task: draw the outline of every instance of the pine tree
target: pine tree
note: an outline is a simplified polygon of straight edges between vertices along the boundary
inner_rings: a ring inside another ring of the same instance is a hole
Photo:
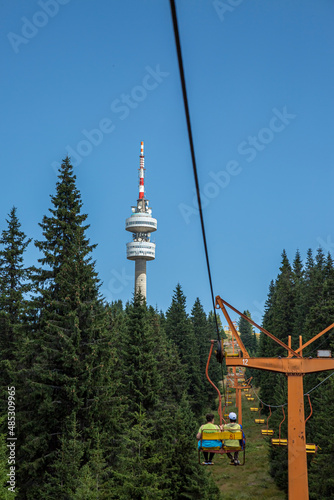
[[[238,326],[242,341],[245,347],[251,356],[255,355],[257,348],[257,343],[255,334],[252,325],[246,320],[242,317],[240,317]],[[251,313],[247,310],[242,313],[249,318],[251,318]]]
[[[203,403],[203,407],[207,406],[213,403],[218,394],[214,391],[212,387],[208,382],[206,378],[206,367],[208,355],[210,348],[210,333],[208,321],[202,305],[198,297],[193,306],[191,313],[191,319],[194,331],[194,335],[196,340],[197,352],[199,363],[199,372],[201,380],[201,399]],[[216,375],[213,370],[213,364],[211,364],[209,374],[210,378]],[[217,380],[212,381],[217,384],[219,379]],[[213,355],[213,357],[213,363],[215,360]]]
[[[310,249],[308,252],[305,267],[303,267],[299,252],[297,252],[291,273],[287,259],[284,253],[279,275],[275,283],[271,285],[271,291],[267,304],[264,327],[286,342],[290,330],[292,337],[292,349],[299,346],[299,335],[303,333],[303,344],[308,340],[331,323],[334,316],[334,277],[333,262],[330,254],[326,259],[321,249],[319,249],[314,260]],[[313,415],[307,426],[307,442],[314,442],[322,447],[321,455],[308,460],[310,466],[309,485],[311,498],[333,498],[333,488],[331,459],[333,448],[330,431],[333,410],[331,405],[333,386],[331,380],[312,401]],[[285,403],[287,399],[286,379],[283,375],[269,374],[261,378],[260,398],[266,402],[277,405]],[[270,452],[270,467],[271,473],[280,488],[287,490],[288,480],[287,476],[288,468],[286,450],[282,447],[271,447]],[[328,334],[304,349],[303,356],[312,356],[319,345],[325,348],[330,348],[332,336]],[[304,393],[313,388],[326,376],[320,374],[307,374],[304,379]],[[269,346],[270,339],[264,339],[261,334],[260,350],[262,355],[269,355],[270,349],[273,355],[279,355],[279,350]],[[276,429],[284,416],[278,408],[273,414],[270,424]],[[281,428],[281,437],[287,437],[287,430],[288,410],[285,405],[285,420]],[[304,412],[308,414],[307,403]]]
[[[0,240],[2,247],[0,251],[0,369],[1,391],[9,385],[16,385],[16,374],[19,355],[23,347],[25,334],[23,325],[25,312],[27,307],[27,295],[31,288],[30,277],[30,269],[24,267],[24,253],[31,240],[29,240],[21,229],[21,225],[17,216],[17,209],[13,207],[7,220],[7,229],[2,231],[2,236]]]
[[[299,250],[297,250],[293,264],[292,271],[292,280],[294,292],[294,320],[293,327],[291,333],[292,348],[296,349],[299,345],[299,337],[303,332],[307,311],[305,308],[305,282],[303,265]]]
[[[174,428],[176,438],[172,456],[170,472],[172,495],[173,500],[186,499],[211,500],[217,500],[221,497],[218,488],[213,482],[210,476],[206,474],[207,471],[196,463],[197,453],[194,444],[194,437],[198,429],[199,425],[197,426],[187,398],[185,395],[180,403],[174,419]]]
[[[280,438],[284,439],[288,438],[287,424],[288,420],[288,408],[286,404],[288,399],[286,378],[284,374],[278,374],[278,379],[281,383],[277,383],[273,392],[271,401],[275,401],[275,405],[285,405],[278,408],[273,408],[273,413],[269,422],[271,427],[278,430],[281,424],[281,431]],[[270,473],[278,487],[286,492],[288,489],[288,449],[284,446],[271,446],[269,450],[270,464]],[[277,430],[276,436],[278,437],[278,432]]]
[[[186,299],[179,283],[176,288],[172,299],[172,303],[166,314],[166,324],[165,326],[167,337],[173,341],[177,347],[180,359],[184,369],[184,377],[188,384],[188,394],[191,398],[192,402],[192,408],[196,416],[200,415],[205,405],[202,401],[203,393],[203,388],[201,379],[200,368],[199,350],[197,340],[195,337],[192,323],[186,311]]]
[[[142,411],[150,413],[155,407],[160,392],[162,388],[162,382],[156,358],[157,339],[154,334],[148,310],[139,293],[134,298],[133,304],[127,307],[127,317],[126,334],[123,341],[123,351],[122,355],[124,374],[123,378],[125,387],[125,392],[128,397],[127,407],[131,424],[131,415]]]
[[[271,333],[273,330],[273,309],[275,290],[275,284],[273,280],[272,280],[269,286],[268,296],[265,304],[263,321],[262,326]],[[260,336],[258,347],[257,357],[270,357],[270,347],[271,339],[267,335],[262,332]],[[258,370],[253,370],[253,383],[261,388],[263,382],[264,384],[267,377],[267,372],[262,371]]]
[[[114,399],[115,388],[111,382],[113,376],[114,356],[108,349],[111,343],[105,308],[99,298],[99,283],[91,255],[95,245],[91,245],[85,234],[89,226],[84,224],[88,215],[81,213],[82,203],[70,161],[66,157],[61,166],[55,195],[51,197],[52,206],[49,217],[45,216],[41,225],[44,239],[35,243],[44,255],[39,261],[42,268],[36,269],[34,278],[36,293],[31,306],[31,322],[23,369],[21,373],[23,390],[21,396],[20,430],[22,443],[20,447],[20,477],[28,498],[43,498],[40,493],[45,473],[52,474],[57,460],[65,423],[70,416],[76,420],[77,430],[84,445],[82,466],[87,462],[95,429],[101,429],[101,435],[107,447],[108,435],[114,427],[118,401]]]
[[[69,416],[64,424],[62,436],[60,438],[60,447],[56,453],[56,459],[51,467],[51,473],[46,473],[45,481],[39,491],[39,497],[50,500],[56,498],[72,498],[78,485],[81,463],[83,459],[84,451],[84,446],[77,428],[76,415],[74,412],[73,415]]]
[[[307,318],[304,324],[303,341],[305,342],[311,338],[317,333],[328,326],[331,322],[328,316],[329,312],[327,308],[328,302],[324,288],[326,282],[331,273],[330,268],[320,247],[317,252],[314,264],[308,273],[309,278],[304,295],[307,308]],[[329,301],[333,300],[331,297]]]
[[[282,251],[282,261],[279,273],[274,286],[271,285],[270,294],[267,301],[263,324],[264,328],[281,340],[287,344],[289,334],[290,336],[294,323],[294,312],[295,298],[293,286],[293,279],[292,270],[285,251]],[[265,402],[269,404],[273,401],[273,393],[277,384],[281,384],[279,375],[272,372],[267,372],[261,376],[260,383],[260,398]],[[266,357],[285,356],[285,349],[269,338],[262,338],[260,342],[260,355]],[[265,336],[262,333],[261,337]]]
[[[130,498],[135,500],[139,500],[153,498],[163,500],[168,497],[168,491],[162,490],[162,485],[164,478],[161,472],[161,465],[163,462],[163,457],[157,446],[157,440],[154,439],[154,419],[150,418],[148,413],[139,406],[139,411],[131,414],[131,424],[122,437],[122,447],[120,453],[120,462],[116,471],[114,471],[114,487],[111,498],[116,498],[120,500],[126,500]]]
[[[282,263],[280,268],[280,272],[277,278],[276,283],[274,301],[274,326],[273,324],[274,331],[271,332],[278,338],[287,344],[288,337],[291,333],[294,322],[294,306],[295,300],[293,284],[292,270],[285,251],[282,252]],[[273,343],[272,354],[285,354],[285,351],[277,343]]]
[[[7,463],[9,459],[8,454],[8,448],[7,446],[8,442],[6,438],[6,434],[0,434],[0,498],[3,500],[10,500],[17,497],[18,491],[16,485],[17,481],[16,474],[15,465]],[[15,474],[15,478],[14,485],[10,485],[10,467],[14,467]],[[2,427],[5,421],[7,425],[7,416],[0,419],[0,424]],[[13,488],[10,491],[9,488]]]
[[[310,464],[309,471],[309,488],[311,500],[320,499],[332,499],[334,496],[333,457],[334,449],[333,431],[332,430],[334,406],[333,398],[334,384],[333,377],[322,385],[313,401],[313,405],[317,409],[309,422],[312,423],[312,432],[308,432],[308,441],[311,434],[312,442],[316,443],[320,448],[319,452],[313,459]]]

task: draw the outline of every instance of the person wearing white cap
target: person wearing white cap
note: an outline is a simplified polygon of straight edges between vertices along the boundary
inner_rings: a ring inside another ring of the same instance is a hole
[[[236,422],[237,418],[237,416],[234,412],[230,412],[229,417],[230,423],[224,425],[223,428],[224,431],[236,432],[241,430],[242,428],[243,427]],[[228,458],[231,460],[231,464],[234,465],[240,465],[240,462],[238,458],[239,453],[238,451],[234,451],[234,456],[232,456],[232,453],[228,452],[227,453]],[[225,440],[224,442],[224,446],[233,448],[237,448],[241,446],[239,440]]]

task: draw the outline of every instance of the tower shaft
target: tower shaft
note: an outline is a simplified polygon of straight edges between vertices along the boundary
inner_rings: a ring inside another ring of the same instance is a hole
[[[146,300],[146,260],[144,259],[136,259],[135,264],[135,292],[136,296],[139,292]]]

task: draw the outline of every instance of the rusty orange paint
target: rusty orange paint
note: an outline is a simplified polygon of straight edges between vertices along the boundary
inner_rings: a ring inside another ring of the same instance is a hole
[[[225,358],[226,366],[240,366],[282,373],[287,376],[288,386],[288,474],[289,482],[288,491],[290,500],[302,499],[309,500],[308,485],[308,477],[306,453],[305,417],[304,406],[303,376],[307,373],[312,373],[334,369],[334,359],[323,358],[311,359],[302,357],[302,353],[306,346],[334,327],[334,323],[308,341],[303,346],[301,335],[299,339],[299,348],[294,351],[291,347],[291,336],[288,340],[288,346],[269,332],[261,327],[217,296],[216,301],[216,308],[221,307],[226,319],[229,317],[224,304],[230,308],[286,349],[288,352],[287,357],[279,358],[252,358],[245,354],[246,351],[239,336],[235,336],[244,357],[240,358]],[[233,334],[233,330],[230,325]]]

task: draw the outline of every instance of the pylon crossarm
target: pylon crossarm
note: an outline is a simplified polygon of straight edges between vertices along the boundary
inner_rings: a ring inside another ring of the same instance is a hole
[[[277,343],[283,347],[287,350],[293,355],[301,359],[301,355],[296,351],[292,349],[268,331],[263,328],[257,324],[250,318],[245,315],[239,311],[231,305],[222,299],[221,298],[220,296],[216,296],[216,308],[218,308],[217,305],[218,304],[220,308],[224,311],[222,306],[225,305],[231,309],[247,321],[260,330],[268,336]]]
[[[306,347],[316,340],[324,334],[334,327],[334,323],[316,335],[310,340],[297,349],[296,348],[296,353],[300,352],[301,351]]]
[[[226,358],[226,366],[241,366],[275,372],[279,372],[294,375],[302,375],[306,373],[312,373],[330,370],[334,370],[334,359],[332,358],[286,358]]]

